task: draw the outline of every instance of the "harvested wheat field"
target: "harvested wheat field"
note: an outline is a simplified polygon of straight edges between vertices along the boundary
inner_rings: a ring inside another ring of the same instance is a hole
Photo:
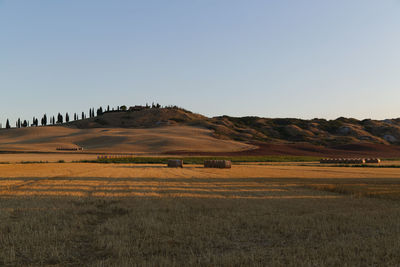
[[[298,164],[250,165],[235,165],[230,169],[205,169],[197,164],[175,169],[168,168],[164,165],[65,163],[49,163],[45,164],[0,164],[0,265],[112,266],[157,265],[231,266],[236,265],[270,266],[351,265],[397,265],[400,261],[400,229],[398,225],[400,218],[400,173],[395,169],[343,168],[311,166],[302,166]]]
[[[213,137],[213,131],[203,128],[188,126],[165,126],[153,128],[98,128],[80,129],[72,127],[56,126],[49,126],[45,127],[36,127],[16,129],[11,129],[0,131],[0,151],[33,152],[56,152],[57,148],[75,148],[82,147],[85,152],[97,153],[102,152],[125,153],[160,153],[179,150],[190,151],[227,152],[247,150],[255,148],[255,146],[230,140],[223,140]]]

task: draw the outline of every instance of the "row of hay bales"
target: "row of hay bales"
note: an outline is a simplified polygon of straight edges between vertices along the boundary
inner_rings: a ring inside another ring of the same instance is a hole
[[[205,160],[204,163],[204,167],[207,168],[231,168],[232,164],[231,161],[227,160]]]
[[[81,147],[71,148],[57,147],[56,150],[61,151],[81,151],[84,149]]]
[[[320,160],[320,163],[325,164],[325,163],[344,164],[356,164],[375,163],[379,163],[382,161],[378,158],[336,158],[325,158]]]
[[[121,154],[117,155],[99,155],[98,154],[97,159],[112,159],[127,158],[133,158],[133,156],[131,155],[126,155]]]
[[[205,160],[204,163],[204,167],[207,168],[219,168],[224,169],[233,167],[231,161],[227,160]],[[169,159],[168,162],[168,167],[173,168],[179,168],[177,167],[183,168],[183,160],[175,159]]]
[[[204,163],[204,167],[207,168],[224,168],[224,169],[233,167],[232,166],[232,164],[230,160],[205,160]],[[173,168],[183,168],[183,160],[179,159],[168,159],[167,164],[168,167]],[[99,160],[113,159],[126,158],[131,158],[134,156],[130,155],[98,155],[97,158]]]

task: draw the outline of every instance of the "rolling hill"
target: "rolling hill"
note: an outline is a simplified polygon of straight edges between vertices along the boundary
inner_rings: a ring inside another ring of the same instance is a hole
[[[96,117],[52,126],[23,128],[19,129],[1,129],[0,134],[0,151],[29,151],[54,152],[57,147],[82,147],[89,152],[166,153],[219,154],[308,155],[366,155],[377,156],[381,155],[393,157],[400,156],[400,119],[385,120],[381,121],[368,119],[362,120],[343,118],[332,120],[319,119],[307,120],[284,118],[277,119],[254,117],[238,117],[223,116],[210,118],[179,108],[153,108],[136,111],[128,111],[108,112]]]
[[[250,142],[256,141],[273,143],[292,142],[304,142],[322,146],[343,145],[354,143],[391,144],[400,144],[400,119],[396,119],[380,121],[367,119],[363,120],[350,119],[341,117],[335,120],[316,119],[308,120],[285,118],[274,119],[255,117],[236,117],[224,116],[209,118],[183,109],[175,108],[163,108],[159,109],[147,109],[139,111],[127,112],[110,112],[94,118],[72,122],[67,125],[74,126],[81,129],[90,128],[151,128],[165,126],[173,126],[180,125],[200,127],[212,130],[214,137],[239,141]]]

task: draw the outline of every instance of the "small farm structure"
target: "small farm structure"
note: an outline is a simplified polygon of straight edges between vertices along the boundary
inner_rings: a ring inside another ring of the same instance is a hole
[[[169,159],[168,162],[168,167],[171,168],[183,168],[183,160],[175,159]]]
[[[204,162],[204,167],[207,168],[231,168],[232,164],[231,165],[231,161],[227,160],[207,160],[205,161]]]

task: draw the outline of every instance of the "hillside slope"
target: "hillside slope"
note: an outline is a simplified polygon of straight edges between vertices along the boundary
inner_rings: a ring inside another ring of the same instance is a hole
[[[4,130],[0,131],[0,151],[41,152],[57,152],[56,148],[69,148],[84,147],[84,152],[133,153],[144,153],[151,154],[164,153],[168,151],[195,151],[226,152],[239,151],[253,149],[254,146],[230,140],[218,140],[212,136],[212,131],[195,127],[185,126],[164,126],[156,128],[131,129],[123,128],[95,128],[79,129],[70,127],[58,126],[48,126],[46,127],[36,127]]]
[[[94,118],[73,122],[68,125],[80,128],[111,128],[115,127],[122,128],[151,128],[163,126],[173,126],[180,125],[201,127],[212,130],[214,137],[221,139],[228,139],[249,142],[259,141],[273,143],[302,142],[325,146],[332,146],[356,143],[384,144],[388,145],[393,144],[400,144],[400,119],[396,119],[380,121],[367,119],[362,121],[356,119],[340,118],[333,120],[318,119],[308,120],[285,118],[272,119],[268,118],[252,117],[235,117],[223,116],[210,118],[181,109],[175,108],[163,108],[161,109],[147,109],[139,111],[127,112],[110,112]]]
[[[0,151],[53,151],[58,147],[69,147],[80,146],[89,151],[96,152],[164,153],[209,153],[213,154],[283,155],[369,155],[373,156],[384,155],[392,157],[400,156],[400,119],[396,119],[380,121],[376,120],[361,120],[342,118],[334,120],[315,119],[311,120],[291,119],[275,119],[255,117],[244,117],[240,118],[225,116],[211,118],[179,108],[154,108],[137,111],[128,111],[108,112],[96,117],[54,126],[0,130]]]
[[[237,140],[247,140],[251,139],[255,140],[277,142],[305,142],[318,145],[329,146],[344,145],[353,143],[390,144],[400,144],[400,119],[396,119],[380,121],[374,120],[361,120],[343,118],[339,118],[335,120],[315,119],[311,120],[291,119],[271,119],[255,117],[249,117],[237,118],[224,116],[211,119],[221,128],[216,127],[216,133],[226,134],[226,128],[230,128],[230,134]]]

